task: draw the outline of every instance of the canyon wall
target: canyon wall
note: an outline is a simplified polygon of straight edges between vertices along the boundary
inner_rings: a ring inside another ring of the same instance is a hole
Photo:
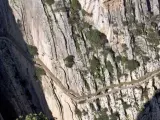
[[[35,78],[35,68],[32,60],[31,60],[29,52],[28,52],[26,43],[23,38],[22,34],[15,20],[14,16],[10,7],[7,0],[0,0],[0,115],[0,119],[9,120],[14,120],[20,116],[26,115],[31,113],[35,113],[44,112],[48,117],[52,117],[44,96],[43,91],[39,82]]]
[[[145,111],[139,115],[138,119],[149,120],[156,120],[159,118],[158,93],[154,98],[153,96],[158,89],[160,84],[159,79],[159,68],[160,64],[159,59],[159,44],[160,36],[159,27],[160,15],[159,17],[160,4],[158,0],[78,0],[8,0],[14,16],[18,28],[14,29],[8,29],[12,36],[16,36],[15,41],[17,42],[25,49],[27,45],[23,44],[21,39],[24,39],[27,44],[35,46],[38,50],[37,60],[47,73],[43,75],[40,83],[42,87],[45,98],[52,115],[59,120],[95,120],[106,119],[133,120],[137,119],[137,115],[142,111]],[[22,33],[23,38],[18,38],[15,33],[19,29]],[[144,106],[144,104],[150,99],[150,103]],[[40,88],[33,87],[37,92]],[[8,22],[12,21],[10,16]],[[25,74],[28,72],[22,70]],[[22,61],[19,63],[27,63]],[[30,73],[34,73],[29,69]],[[36,94],[40,96],[40,92]],[[46,113],[48,117],[49,112]],[[37,98],[41,101],[40,97]],[[32,83],[33,85],[37,83]]]

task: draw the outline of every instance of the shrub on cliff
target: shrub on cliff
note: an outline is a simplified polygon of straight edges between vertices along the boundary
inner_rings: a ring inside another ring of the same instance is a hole
[[[106,66],[110,74],[111,74],[115,71],[113,71],[113,67],[110,61],[107,61],[106,64]]]
[[[92,46],[96,48],[101,48],[103,44],[104,45],[107,41],[105,34],[104,34],[99,31],[95,29],[90,29],[90,31],[87,31],[86,34],[86,38],[90,41]]]
[[[50,5],[54,4],[54,0],[46,0],[46,2],[49,6]]]
[[[38,55],[38,48],[37,50],[36,46],[31,45],[27,45],[28,49],[29,52],[32,57],[35,57],[33,56]]]
[[[101,66],[100,61],[97,57],[93,56],[93,57],[90,61],[90,69],[92,74],[93,74],[99,71],[100,69],[100,64]]]
[[[133,71],[138,67],[140,66],[140,63],[138,61],[134,60],[128,60],[125,65],[125,66],[128,70]]]
[[[81,118],[82,117],[82,113],[76,106],[75,110],[75,114],[77,114],[77,116]]]
[[[97,113],[98,115],[98,117],[95,116],[94,120],[109,120],[109,117],[106,112],[106,109],[104,109],[102,110]]]
[[[41,76],[43,75],[47,75],[46,74],[45,70],[39,67],[36,67],[36,79],[41,80]]]
[[[72,55],[67,56],[64,60],[66,68],[67,67],[71,68],[75,62],[74,61],[74,56]]]
[[[15,120],[48,120],[46,116],[42,113],[38,113],[40,114],[30,114],[24,117],[25,116],[21,116]]]

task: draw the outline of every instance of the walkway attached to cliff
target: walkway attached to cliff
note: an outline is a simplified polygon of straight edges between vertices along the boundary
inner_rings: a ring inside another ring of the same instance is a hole
[[[75,101],[79,103],[84,102],[91,102],[91,101],[96,99],[99,98],[104,97],[108,95],[119,91],[124,89],[133,88],[140,85],[145,82],[146,82],[152,78],[153,77],[159,74],[160,74],[160,68],[152,72],[148,73],[142,77],[141,77],[137,80],[133,80],[129,82],[124,82],[117,84],[113,84],[109,86],[104,87],[101,89],[100,89],[95,93],[94,93],[87,95],[80,96],[74,92],[65,88],[58,78],[56,78],[53,74],[42,61],[38,58],[34,61],[36,61],[40,64],[41,64],[44,69],[46,72],[52,79],[58,87],[60,87],[61,90],[63,90],[63,92]],[[106,89],[108,92],[105,93]]]
[[[39,58],[35,58],[33,61],[25,51],[19,45],[16,41],[13,41],[5,37],[0,37],[0,40],[5,40],[6,43],[7,41],[17,49],[30,63],[34,65],[34,64],[34,60],[35,62],[41,65],[44,70],[45,70],[47,74],[61,90],[74,101],[78,103],[89,102],[91,102],[96,99],[107,96],[107,95],[112,94],[119,91],[124,89],[133,88],[140,85],[145,82],[146,82],[156,75],[160,74],[160,68],[157,69],[152,72],[148,73],[142,77],[141,77],[137,80],[133,80],[129,82],[124,82],[117,84],[113,84],[109,86],[103,87],[103,88],[98,90],[96,93],[92,93],[88,95],[85,95],[81,96],[73,91],[66,88],[61,82],[48,68]]]

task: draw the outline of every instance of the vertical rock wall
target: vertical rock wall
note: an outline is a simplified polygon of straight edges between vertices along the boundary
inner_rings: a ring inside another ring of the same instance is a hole
[[[98,0],[82,0],[78,2],[77,0],[9,0],[13,13],[27,43],[35,46],[38,48],[39,58],[51,72],[55,78],[51,77],[47,72],[47,76],[43,76],[41,82],[44,94],[48,105],[53,115],[60,120],[76,120],[80,119],[87,120],[99,119],[102,117],[105,119],[116,119],[125,120],[127,119],[132,120],[136,119],[138,114],[143,108],[143,104],[151,98],[159,87],[159,77],[156,75],[142,83],[140,78],[143,76],[155,71],[159,68],[159,27],[159,4],[158,0],[112,0],[108,1]],[[113,87],[111,91],[116,89],[115,85],[122,85],[127,82],[131,84],[135,84],[134,87],[129,87],[125,86],[126,89],[120,90],[112,94],[107,95],[103,95],[104,94],[110,91],[107,86]],[[85,98],[84,102],[78,103],[73,98],[66,95],[65,91],[69,91],[79,98]],[[96,97],[89,102],[88,99]],[[58,83],[60,82],[63,86],[63,87]],[[101,95],[99,98],[95,96]],[[88,98],[84,96],[89,95]]]

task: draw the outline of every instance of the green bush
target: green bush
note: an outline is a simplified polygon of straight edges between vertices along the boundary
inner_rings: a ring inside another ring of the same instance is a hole
[[[143,51],[140,46],[139,46],[135,44],[134,47],[134,51],[136,55],[141,55],[142,56],[146,54],[147,53]]]
[[[115,113],[110,115],[110,120],[117,120],[117,117]]]
[[[139,36],[143,34],[144,32],[145,24],[143,23],[136,23],[132,24],[135,25],[132,27],[136,27],[131,30],[132,32],[135,36]]]
[[[88,82],[85,80],[84,82],[86,89],[90,91],[90,87]]]
[[[122,47],[125,52],[126,50],[127,52],[128,48],[126,44],[122,44]]]
[[[160,73],[158,74],[157,75],[158,79],[160,79]]]
[[[160,57],[158,53],[155,58],[157,60],[159,60]]]
[[[89,103],[89,105],[92,111],[96,111],[95,107],[94,107],[93,103]]]
[[[82,112],[84,116],[88,114],[88,112],[84,110]]]
[[[103,46],[105,42],[107,42],[105,34],[104,34],[99,31],[95,29],[90,29],[91,30],[86,32],[86,37],[89,41],[90,40],[92,46],[98,48],[102,47],[102,44]]]
[[[117,30],[113,30],[113,34],[118,35],[118,31]]]
[[[73,25],[76,24],[74,25],[78,24],[77,25],[79,24],[81,19],[80,20],[79,12],[81,9],[81,8],[80,4],[78,0],[71,0],[70,13],[70,15],[68,19],[69,24]]]
[[[112,75],[113,71],[113,67],[110,61],[107,61],[106,64],[106,66],[110,74],[111,73]]]
[[[123,26],[127,26],[128,24],[128,22],[126,21],[122,21]]]
[[[156,22],[152,21],[151,24],[151,25],[154,29],[158,26]]]
[[[121,58],[122,65],[125,65],[128,60],[127,57],[123,56]]]
[[[86,22],[82,20],[78,22],[80,23],[78,24],[77,24],[79,32],[80,31],[81,31],[87,28],[91,29],[92,26]]]
[[[31,45],[27,45],[30,55],[33,57],[36,55],[38,55],[38,50],[35,46]]]
[[[100,67],[101,63],[100,65],[100,60],[94,56],[93,57],[91,61],[90,59],[90,69],[92,74],[93,74],[98,71],[99,71]]]
[[[122,75],[121,69],[117,66],[117,76],[119,79]]]
[[[115,58],[115,62],[118,63],[121,61],[121,56],[116,56]]]
[[[123,56],[116,56],[115,59],[116,63],[119,63],[121,60],[122,65],[125,65],[125,68],[131,71],[135,70],[136,68],[140,66],[140,63],[138,61],[134,60],[128,60],[128,58]]]
[[[107,114],[106,113],[106,109],[101,110],[98,114],[99,114],[98,118],[95,117],[94,120],[109,120],[109,118]]]
[[[72,55],[67,56],[64,60],[65,64],[66,67],[71,68],[73,67],[71,66],[73,66],[75,62],[74,61],[74,56]]]
[[[142,94],[143,100],[144,98],[148,100],[149,99],[148,95],[148,91],[146,89],[144,90],[143,90]]]
[[[127,60],[125,66],[128,70],[133,71],[138,67],[140,66],[140,63],[138,61],[134,60]]]
[[[126,103],[127,102],[122,102],[122,104],[125,110],[129,108],[130,107],[132,106]]]
[[[50,5],[54,4],[55,1],[53,0],[46,0],[46,2],[49,6]]]
[[[66,12],[66,7],[60,7],[55,9],[54,8],[54,12]]]
[[[46,74],[45,70],[39,67],[36,67],[36,78],[39,80],[41,80],[41,76],[43,75],[47,75]]]
[[[151,59],[148,57],[148,56],[144,56],[142,57],[145,64],[147,62]]]
[[[25,116],[21,116],[15,120],[48,120],[46,116],[42,113],[38,113],[40,114],[30,114],[24,117]]]
[[[95,117],[94,120],[109,120],[109,116],[108,118],[107,114],[100,114],[98,118]]]
[[[158,32],[153,30],[152,28],[151,28],[147,30],[147,34],[146,38],[147,36],[146,40],[153,45],[157,46],[158,44],[159,46],[160,36],[159,37]]]
[[[80,10],[81,8],[81,6],[78,0],[71,0],[71,6],[72,10]]]
[[[82,113],[76,106],[75,110],[75,114],[77,114],[77,116],[81,118],[82,114]]]

